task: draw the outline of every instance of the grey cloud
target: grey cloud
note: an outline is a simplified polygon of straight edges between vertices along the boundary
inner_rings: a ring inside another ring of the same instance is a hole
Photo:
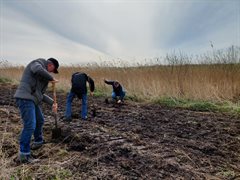
[[[68,3],[64,2],[61,3],[53,2],[19,2],[14,1],[14,3],[10,2],[7,3],[8,6],[24,14],[25,16],[39,24],[41,26],[55,33],[76,43],[82,44],[94,48],[98,50],[105,51],[103,50],[105,40],[104,39],[105,33],[104,29],[99,21],[94,17],[87,13],[81,5],[82,4],[72,2]]]
[[[238,22],[233,20],[237,13],[237,9],[236,8],[239,3],[235,1],[231,2],[221,1],[187,1],[187,3],[183,4],[181,2],[172,4],[169,9],[164,15],[162,12],[159,12],[158,17],[164,16],[167,20],[163,22],[157,22],[154,34],[156,39],[160,40],[155,42],[155,46],[160,47],[170,48],[177,47],[181,47],[181,45],[190,41],[197,43],[197,40],[202,39],[202,40],[210,34],[224,30],[223,35],[226,33],[233,33],[237,30],[233,26]],[[160,23],[164,23],[164,28],[162,24]],[[228,28],[226,29],[226,25]]]
[[[79,52],[83,53],[83,50],[89,50],[88,54],[100,53],[107,54],[117,57],[126,56],[136,57],[139,56],[153,56],[174,49],[185,49],[191,51],[197,51],[204,47],[211,40],[222,45],[230,44],[233,42],[239,45],[240,21],[239,23],[240,1],[236,0],[223,1],[213,1],[205,0],[199,1],[189,0],[177,1],[173,0],[169,1],[108,1],[110,2],[102,1],[54,1],[50,0],[38,1],[9,1],[1,1],[1,20],[3,20],[4,27],[0,27],[2,34],[7,35],[0,39],[1,43],[4,42],[4,53],[9,52],[13,49],[21,45],[20,40],[17,44],[16,40],[23,37],[27,40],[23,42],[27,46],[35,47],[34,54],[40,46],[46,46],[47,41],[52,41],[54,46],[52,50],[55,52],[61,51],[63,56],[71,60],[71,54],[76,54],[72,59],[77,58]],[[38,44],[34,43],[34,39],[39,39]],[[44,51],[48,52],[48,49]]]

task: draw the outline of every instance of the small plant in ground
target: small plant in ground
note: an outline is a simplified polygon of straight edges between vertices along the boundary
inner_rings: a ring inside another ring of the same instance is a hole
[[[229,179],[234,179],[236,175],[234,171],[225,169],[222,169],[221,171],[216,174],[218,176]]]

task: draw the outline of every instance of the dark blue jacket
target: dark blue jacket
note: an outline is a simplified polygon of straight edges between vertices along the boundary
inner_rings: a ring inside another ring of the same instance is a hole
[[[119,84],[119,86],[117,87],[114,86],[114,83],[118,81],[109,81],[105,80],[104,81],[105,83],[111,85],[112,85],[113,91],[115,92],[116,96],[120,96],[122,94],[123,90],[123,89],[120,83],[118,82]]]
[[[75,93],[80,98],[81,98],[83,94],[87,94],[87,89],[86,82],[88,82],[90,87],[90,91],[93,92],[95,88],[94,82],[93,79],[86,74],[84,73],[77,72],[72,75],[71,83],[72,81],[72,86],[71,91]]]

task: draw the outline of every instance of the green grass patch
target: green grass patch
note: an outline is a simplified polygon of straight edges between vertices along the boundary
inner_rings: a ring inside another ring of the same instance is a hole
[[[141,97],[134,94],[132,95],[127,95],[126,94],[125,99],[128,100],[136,102],[142,102],[145,100],[141,98]]]
[[[229,113],[237,115],[240,115],[240,108],[239,104],[235,104],[230,102],[214,102],[208,101],[194,100],[184,99],[180,99],[169,97],[164,97],[162,98],[157,98],[159,99],[152,101],[155,103],[163,105],[169,107],[177,107],[184,108],[196,111],[211,112],[216,112]]]
[[[216,173],[216,175],[221,177],[225,179],[225,178],[228,179],[235,179],[233,178],[237,176],[236,175],[234,171],[226,169],[222,169],[220,172]]]
[[[182,99],[178,99],[170,97],[163,97],[161,98],[160,98],[153,100],[153,102],[159,104],[169,107],[183,107],[187,104],[190,103],[186,100]]]
[[[102,97],[106,96],[106,92],[105,92],[101,89],[95,88],[94,93],[94,97]],[[88,91],[88,92],[88,97],[90,94],[89,95],[90,91]]]
[[[11,79],[3,77],[0,77],[0,83],[4,83],[2,84],[7,83],[12,83],[13,81]]]
[[[191,102],[188,104],[186,104],[186,107],[191,110],[200,111],[211,111],[215,112],[218,111],[219,107],[213,103],[211,102]]]

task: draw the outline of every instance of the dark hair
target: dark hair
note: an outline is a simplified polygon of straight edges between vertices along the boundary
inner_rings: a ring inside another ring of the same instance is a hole
[[[116,88],[119,84],[119,82],[118,81],[114,81],[114,85]]]

